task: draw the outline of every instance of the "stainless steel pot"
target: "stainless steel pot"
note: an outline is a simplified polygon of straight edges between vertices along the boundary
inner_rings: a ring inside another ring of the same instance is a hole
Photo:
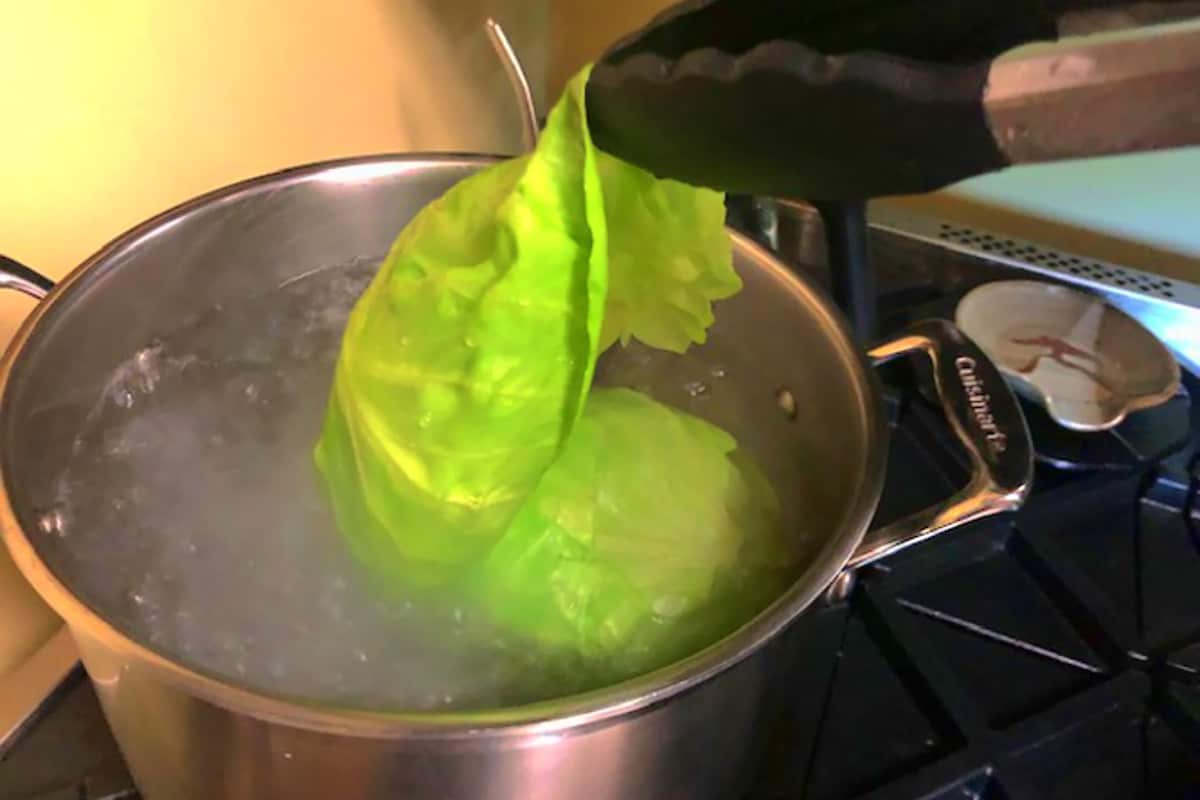
[[[737,376],[735,397],[711,415],[800,496],[810,535],[802,575],[784,596],[737,632],[681,663],[601,691],[497,712],[409,715],[352,712],[248,690],[190,668],[132,638],[82,600],[60,554],[71,545],[45,513],[83,417],[114,366],[185,318],[216,305],[232,303],[323,265],[380,257],[408,218],[458,180],[491,162],[483,157],[369,157],[302,168],[250,181],[201,197],[135,228],[85,263],[47,294],[9,347],[0,378],[0,428],[4,539],[21,571],[67,622],[137,784],[147,798],[538,798],[608,800],[729,798],[747,775],[767,697],[778,675],[773,646],[790,621],[829,590],[846,591],[847,572],[939,531],[1020,505],[1030,485],[1032,462],[1027,430],[1014,398],[986,357],[946,322],[927,322],[869,352],[875,363],[910,354],[928,358],[949,422],[971,458],[970,484],[943,504],[865,537],[883,486],[887,436],[876,379],[825,296],[749,241],[735,236],[736,262],[746,289],[721,305],[709,343],[682,359],[665,356],[645,367],[670,378],[689,364],[721,363]],[[41,298],[48,283],[6,262],[4,283]]]

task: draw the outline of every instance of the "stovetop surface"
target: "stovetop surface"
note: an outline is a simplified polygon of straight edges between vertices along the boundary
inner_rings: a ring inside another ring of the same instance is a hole
[[[762,766],[747,800],[1183,800],[1200,797],[1200,389],[1200,381],[1185,375],[1188,394],[1155,417],[1135,415],[1129,427],[1089,440],[1057,439],[1051,428],[1037,436],[1043,456],[1033,494],[1023,511],[934,538],[863,572],[847,602],[811,608],[790,631],[780,668],[790,676]],[[0,763],[0,798],[28,800],[112,800],[137,797],[86,681],[79,676],[63,689],[54,707]],[[892,431],[889,477],[876,522],[881,525],[943,499],[966,481],[965,460],[933,406],[914,389],[913,376],[902,367],[884,372]],[[899,288],[882,280],[881,320],[891,330],[923,315],[952,315],[954,301],[977,276],[970,281],[947,279],[913,285],[913,269]],[[885,254],[888,243],[871,243]]]
[[[1039,467],[1038,490],[1019,514],[970,526],[912,549],[865,573],[847,604],[812,610],[797,625],[794,695],[752,798],[825,800],[940,800],[980,798],[991,800],[1200,798],[1200,519],[1195,514],[1195,439],[1186,448],[1152,469],[1087,472]],[[951,492],[965,478],[938,420],[918,401],[895,415],[891,475],[880,518],[884,521]],[[1188,377],[1189,389],[1200,392],[1200,384]]]

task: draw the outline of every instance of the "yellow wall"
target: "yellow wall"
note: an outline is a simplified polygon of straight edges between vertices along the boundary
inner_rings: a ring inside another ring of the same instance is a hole
[[[517,127],[510,94],[482,31],[486,10],[494,10],[526,40],[538,36],[539,14],[528,0],[508,0],[517,14],[504,15],[500,0],[338,0],[206,0],[197,3],[172,0],[0,0],[0,109],[0,251],[54,273],[74,264],[113,234],[155,212],[199,192],[250,175],[316,159],[367,152],[418,149],[515,149]]]
[[[187,198],[235,180],[292,165],[343,155],[406,150],[515,151],[519,144],[518,119],[512,95],[484,34],[483,21],[490,13],[503,23],[536,78],[544,72],[545,3],[535,0],[0,0],[0,251],[57,278],[122,230]],[[50,619],[17,581],[7,558],[0,554],[0,675],[23,647],[46,631]],[[5,292],[0,298],[0,337],[5,341],[30,304]]]
[[[1018,237],[1031,238],[1062,249],[1075,250],[1142,269],[1192,281],[1200,281],[1200,225],[1195,224],[1200,198],[1194,188],[1200,169],[1200,147],[1177,151],[1019,168],[972,180],[937,194],[885,201]],[[614,41],[637,29],[675,0],[556,0],[552,6],[548,92],[556,94],[575,71],[597,57]]]
[[[672,0],[589,0],[554,0],[550,6],[550,32],[549,61],[547,71],[547,92],[549,96],[557,96],[571,76],[586,64],[595,60],[614,42],[638,29],[662,9],[674,4]]]

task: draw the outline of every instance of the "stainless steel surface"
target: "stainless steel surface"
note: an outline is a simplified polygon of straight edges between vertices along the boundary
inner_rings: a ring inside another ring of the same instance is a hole
[[[996,280],[1007,276],[1001,268],[1008,268],[1088,289],[1136,319],[1167,345],[1187,368],[1200,372],[1200,285],[1151,273],[1146,271],[1044,246],[1030,241],[893,210],[878,208],[873,211],[872,224],[876,229],[970,258],[994,263],[997,268]]]
[[[1073,285],[1094,292],[1139,321],[1165,343],[1186,368],[1200,373],[1200,285],[1136,268],[1046,246],[1038,243],[877,204],[868,209],[872,243],[877,255],[873,262],[882,292],[925,283],[966,290],[989,281],[1033,276]],[[822,221],[814,208],[798,201],[756,200],[758,233],[789,262],[803,266],[819,282],[828,268]],[[986,269],[961,269],[965,265]]]
[[[848,563],[849,569],[864,566],[922,541],[938,533],[948,531],[984,517],[1018,509],[1029,494],[1033,479],[1033,452],[1022,410],[997,369],[984,353],[947,321],[932,320],[919,323],[903,336],[872,348],[869,355],[879,365],[907,355],[920,354],[932,363],[935,388],[951,428],[968,455],[973,471],[968,485],[946,501],[890,525],[869,532]]]
[[[7,288],[17,290],[38,300],[43,299],[55,285],[52,281],[26,266],[4,256],[0,255],[0,288]]]
[[[826,590],[827,601],[843,601],[854,587],[853,571],[894,554],[938,534],[945,533],[979,519],[1020,508],[1033,486],[1033,452],[1029,433],[1021,409],[998,370],[978,348],[949,323],[940,319],[919,322],[899,337],[873,347],[869,354],[877,366],[908,355],[921,355],[931,362],[935,390],[950,426],[967,453],[971,466],[971,477],[967,485],[945,501],[883,527],[870,531],[847,563],[847,570]]]
[[[536,108],[531,87],[525,70],[502,25],[490,17],[486,22],[486,28],[493,46],[502,63],[517,100],[522,124],[522,141],[526,151],[534,150],[538,138],[539,130]]]
[[[1015,164],[1154,150],[1200,144],[1200,27],[1163,30],[1128,39],[1080,43],[1031,56],[998,60],[992,65],[984,95],[984,106],[990,128],[1001,151]]]
[[[14,671],[5,676],[0,688],[0,758],[1,760],[26,726],[33,723],[56,690],[79,665],[76,647],[66,627],[62,627]]]

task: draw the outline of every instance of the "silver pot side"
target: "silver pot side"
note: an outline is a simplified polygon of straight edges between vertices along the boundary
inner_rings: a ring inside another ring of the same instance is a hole
[[[586,797],[601,800],[660,800],[664,798],[716,800],[742,794],[763,741],[768,693],[781,684],[773,675],[772,644],[691,690],[660,703],[590,725],[548,734],[514,730],[503,736],[435,738],[359,736],[351,726],[344,732],[312,729],[264,719],[215,704],[164,680],[161,672],[76,631],[76,639],[107,718],[140,792],[148,798],[256,800],[269,797],[322,798],[523,798],[553,800]]]

